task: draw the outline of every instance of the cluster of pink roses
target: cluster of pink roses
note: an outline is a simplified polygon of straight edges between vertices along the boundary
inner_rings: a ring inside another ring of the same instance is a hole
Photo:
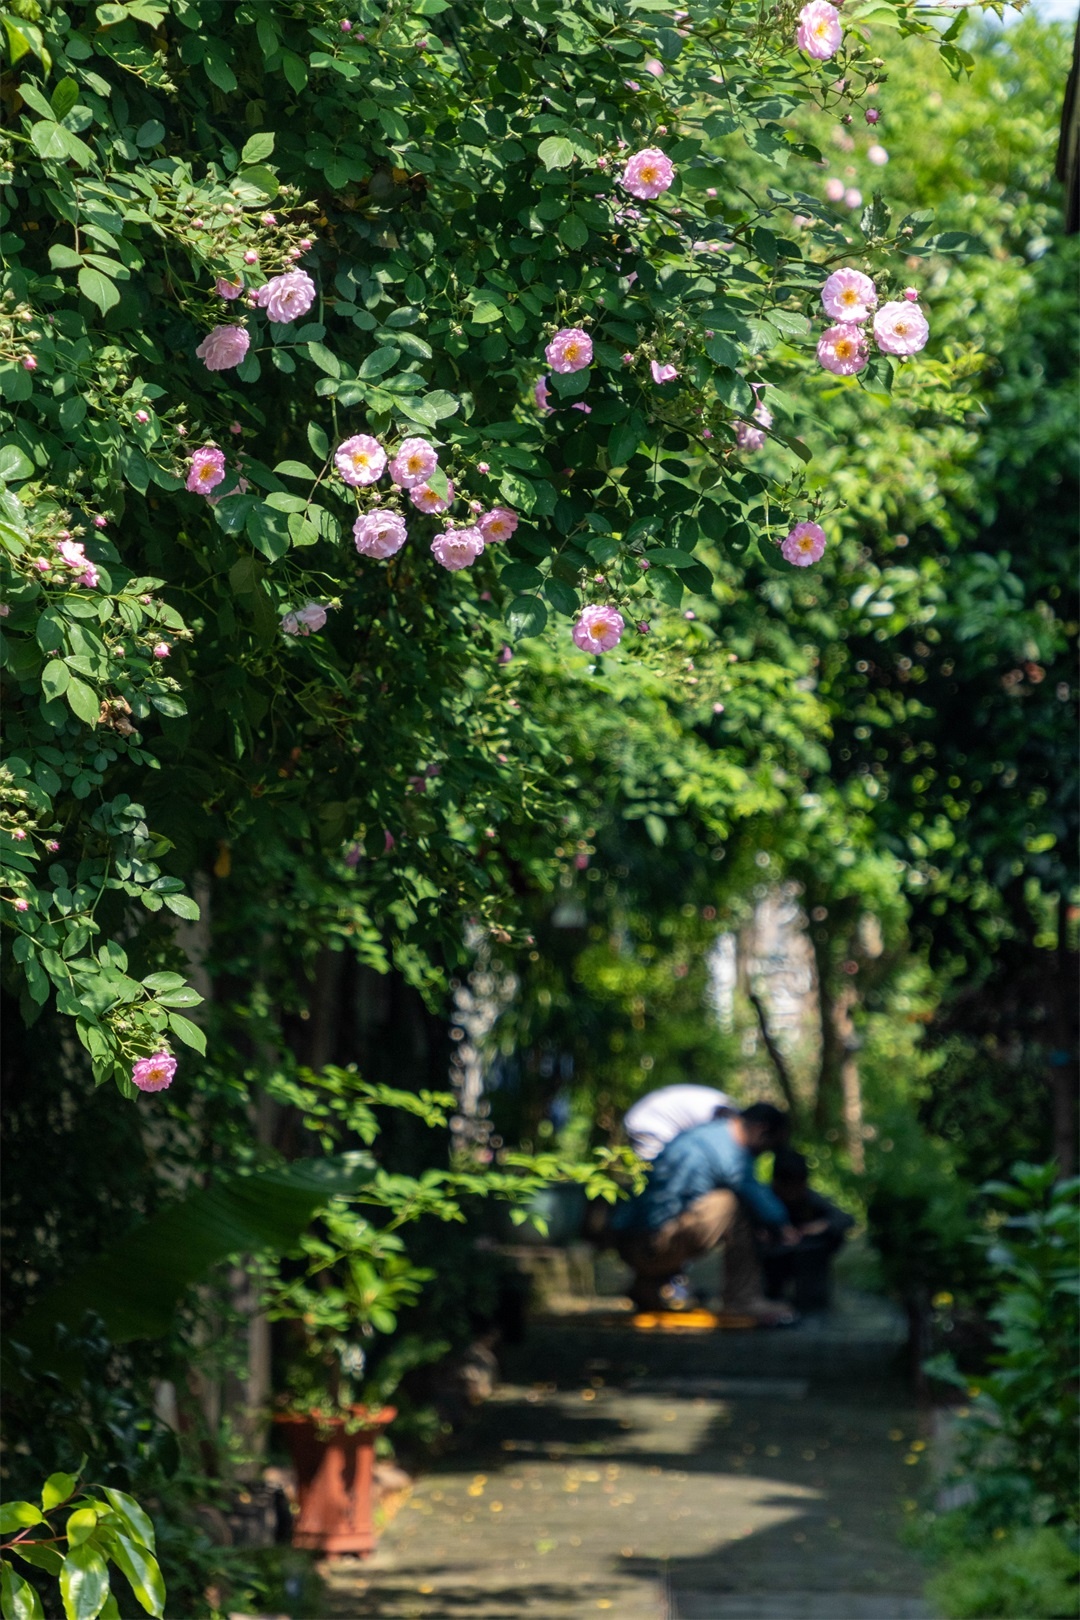
[[[297,320],[309,311],[316,297],[316,286],[305,270],[293,269],[270,279],[261,287],[247,294],[251,307],[264,309],[270,322],[284,324]],[[244,327],[237,325],[218,325],[206,336],[195,352],[210,372],[231,369],[243,363],[250,346],[250,335]],[[218,278],[216,289],[220,296],[228,301],[237,298],[243,290],[241,282]]]
[[[834,323],[823,332],[817,347],[818,360],[825,369],[837,375],[853,375],[864,369],[869,359],[868,339],[862,325],[872,317],[873,336],[880,352],[901,356],[910,356],[920,351],[928,341],[929,325],[917,303],[918,293],[914,288],[905,289],[903,299],[887,302],[879,308],[877,291],[870,277],[858,270],[845,268],[833,272],[824,283],[821,294],[823,307]]]
[[[76,577],[74,582],[89,588],[96,588],[99,582],[99,576],[95,566],[86,556],[83,543],[64,537],[57,545],[57,553],[67,568],[71,569]]]
[[[447,479],[445,495],[429,482],[438,465],[438,453],[429,442],[419,437],[405,439],[391,459],[377,438],[361,433],[343,441],[334,454],[335,465],[344,482],[354,488],[374,486],[386,471],[395,485],[406,492],[413,506],[427,515],[441,515],[449,510],[454,498],[454,483]],[[441,565],[455,572],[474,563],[488,544],[509,538],[517,528],[518,516],[509,508],[498,506],[487,512],[476,511],[476,522],[460,527],[449,526],[432,541],[431,551]],[[358,516],[353,531],[358,553],[379,560],[387,560],[404,546],[408,532],[402,515],[389,508],[376,508]]]

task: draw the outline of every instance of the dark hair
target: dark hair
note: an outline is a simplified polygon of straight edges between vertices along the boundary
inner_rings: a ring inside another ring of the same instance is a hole
[[[785,1141],[790,1129],[790,1121],[786,1114],[771,1104],[759,1102],[751,1105],[742,1111],[741,1117],[747,1124],[756,1125],[763,1128],[766,1140],[770,1145],[779,1146]]]
[[[775,1154],[772,1175],[773,1182],[778,1180],[787,1183],[805,1183],[808,1179],[808,1166],[806,1158],[800,1153],[790,1148],[780,1148]]]

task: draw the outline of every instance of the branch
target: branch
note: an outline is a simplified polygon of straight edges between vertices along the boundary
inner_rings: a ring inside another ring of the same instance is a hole
[[[790,1072],[785,1059],[770,1030],[763,1001],[753,988],[747,986],[747,996],[756,1014],[762,1037],[767,1053],[775,1068],[779,1084],[790,1112],[794,1118],[798,1113],[798,1105]]]

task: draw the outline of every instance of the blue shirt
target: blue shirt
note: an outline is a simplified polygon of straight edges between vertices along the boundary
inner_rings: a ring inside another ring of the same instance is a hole
[[[771,1190],[754,1177],[752,1154],[735,1139],[725,1120],[714,1120],[678,1134],[657,1156],[644,1191],[617,1210],[612,1224],[617,1230],[657,1230],[712,1190],[726,1189],[736,1194],[759,1224],[778,1227],[788,1223],[787,1210]]]

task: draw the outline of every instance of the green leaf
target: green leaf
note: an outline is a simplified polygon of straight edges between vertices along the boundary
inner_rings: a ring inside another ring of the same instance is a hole
[[[67,1620],[96,1620],[109,1592],[109,1576],[106,1560],[96,1547],[81,1545],[73,1547],[64,1560],[60,1575],[60,1591]]]
[[[140,126],[135,135],[135,142],[138,147],[145,149],[158,145],[164,139],[166,132],[165,125],[155,118],[147,121]]]
[[[71,673],[67,665],[60,659],[52,659],[44,667],[41,677],[41,683],[47,699],[51,700],[62,696],[68,688],[71,678]],[[98,710],[95,706],[95,717]]]
[[[245,166],[260,163],[271,155],[274,149],[275,137],[273,132],[255,134],[248,139],[241,152],[241,161]]]
[[[283,476],[313,480],[318,476],[316,472],[298,461],[288,460],[279,463],[273,468],[274,473]]]
[[[10,443],[0,447],[0,478],[6,482],[18,482],[30,478],[35,471],[34,464],[19,446]]]
[[[98,1522],[98,1513],[94,1507],[85,1507],[74,1510],[68,1517],[66,1523],[66,1534],[72,1547],[82,1544],[96,1533]]]
[[[313,422],[309,422],[307,426],[307,436],[309,444],[314,453],[321,458],[325,459],[329,453],[329,442],[326,434],[323,429]]]
[[[0,1568],[0,1591],[4,1620],[43,1620],[43,1611],[36,1590],[5,1561]]]
[[[89,725],[96,726],[100,709],[100,703],[97,695],[91,686],[71,674],[65,693],[69,705],[75,715]]]
[[[63,1556],[51,1546],[22,1542],[9,1545],[7,1550],[18,1555],[23,1560],[33,1566],[43,1570],[53,1577],[58,1576],[63,1562]]]
[[[578,250],[584,247],[589,239],[589,229],[580,216],[574,213],[568,213],[560,221],[558,227],[558,236],[565,246],[573,250]]]
[[[120,295],[113,281],[92,266],[84,265],[80,270],[77,278],[80,291],[105,314],[119,302]]]
[[[160,993],[158,999],[162,1005],[172,1008],[191,1007],[201,1004],[205,998],[190,985],[183,985],[177,988]],[[197,920],[199,913],[196,903],[178,895],[165,895],[166,904],[172,901],[187,901],[187,905],[193,909],[194,914],[189,920]]]
[[[57,121],[62,121],[75,105],[79,96],[79,88],[76,80],[70,77],[65,77],[58,82],[53,91],[51,101],[52,111]]]
[[[341,367],[337,357],[323,344],[319,342],[310,342],[305,345],[308,355],[322,371],[336,379],[341,377]]]
[[[67,138],[68,133],[58,121],[42,120],[31,127],[31,142],[42,159],[60,161],[64,160],[68,155]]]
[[[111,1550],[113,1558],[127,1578],[136,1598],[147,1613],[153,1616],[163,1616],[166,1597],[165,1587],[157,1561],[143,1546],[129,1536],[118,1532],[112,1541]]]
[[[152,1552],[156,1551],[155,1531],[150,1517],[135,1499],[125,1493],[114,1488],[104,1487],[103,1493],[116,1514],[124,1523],[128,1533],[132,1538]]]
[[[261,165],[242,169],[238,177],[241,183],[251,186],[269,199],[274,198],[280,189],[280,183],[271,170]]]
[[[7,1534],[40,1523],[44,1522],[42,1511],[32,1503],[25,1501],[14,1501],[0,1505],[0,1534]]]
[[[636,450],[644,432],[645,422],[637,415],[631,415],[627,421],[617,423],[612,427],[607,446],[609,460],[612,467],[625,466]]]
[[[548,171],[569,166],[575,156],[575,147],[567,138],[560,136],[552,136],[541,142],[538,148],[538,156]]]
[[[544,587],[544,593],[550,603],[558,612],[567,616],[577,615],[580,605],[579,594],[568,584],[557,577],[548,577]]]
[[[154,992],[165,992],[182,988],[185,982],[181,975],[170,972],[157,972],[144,977],[141,982],[143,987]]]
[[[45,1483],[42,1493],[42,1506],[46,1512],[69,1499],[74,1492],[78,1481],[78,1475],[59,1472],[49,1476]]]
[[[168,1018],[169,1026],[175,1036],[186,1045],[196,1050],[199,1054],[204,1056],[206,1052],[206,1035],[198,1026],[178,1013],[170,1013]]]
[[[369,354],[361,365],[358,375],[361,380],[369,380],[381,377],[394,368],[399,360],[399,352],[393,346],[384,346]]]
[[[543,631],[547,621],[547,609],[544,603],[539,597],[529,596],[519,596],[510,605],[507,618],[513,639],[518,640],[539,634]]]

